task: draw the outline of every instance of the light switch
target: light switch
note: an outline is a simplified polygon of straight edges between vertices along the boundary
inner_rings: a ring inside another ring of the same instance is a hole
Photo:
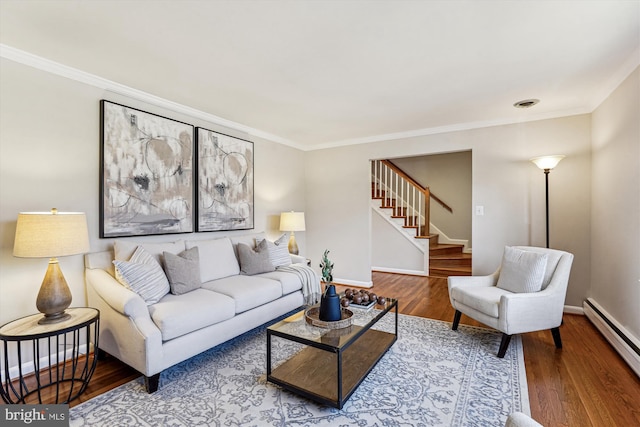
[[[475,209],[475,212],[477,216],[483,216],[484,214],[484,206],[478,205],[477,205]]]

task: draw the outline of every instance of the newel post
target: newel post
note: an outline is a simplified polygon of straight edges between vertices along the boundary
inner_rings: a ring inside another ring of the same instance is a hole
[[[424,213],[425,223],[424,228],[421,234],[422,236],[426,236],[429,235],[430,223],[430,190],[427,186],[424,190],[424,205],[425,203],[424,209]]]

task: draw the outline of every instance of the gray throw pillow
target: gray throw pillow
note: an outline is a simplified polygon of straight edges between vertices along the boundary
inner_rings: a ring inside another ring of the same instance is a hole
[[[275,269],[270,259],[269,252],[266,240],[262,240],[257,246],[254,251],[249,245],[239,242],[237,247],[241,272],[243,275],[252,275],[274,271]]]
[[[515,293],[527,293],[540,291],[542,286],[547,263],[547,254],[543,254],[529,251],[525,251],[515,248],[507,246],[505,249],[498,280],[497,287]]]
[[[192,291],[201,287],[201,283],[198,246],[196,246],[177,255],[167,252],[163,253],[165,272],[169,281],[171,292],[172,294],[179,295]]]

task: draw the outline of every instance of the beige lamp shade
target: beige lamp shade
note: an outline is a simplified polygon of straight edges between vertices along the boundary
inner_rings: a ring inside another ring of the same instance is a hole
[[[551,155],[547,156],[543,156],[530,159],[530,161],[543,170],[550,170],[554,169],[557,165],[565,156],[563,155]]]
[[[60,257],[89,252],[89,243],[86,214],[77,212],[58,212],[54,209],[50,212],[25,212],[18,215],[13,255],[17,257],[34,258]]]
[[[305,231],[305,221],[304,212],[282,212],[280,218],[280,231]]]
[[[72,302],[72,295],[59,265],[57,257],[61,257],[83,253],[89,251],[89,241],[86,217],[84,213],[70,212],[58,212],[56,208],[49,212],[31,212],[19,213],[17,223],[13,254],[17,257],[34,258],[50,258],[47,270],[36,300],[36,308],[45,315],[37,323],[46,324],[62,322],[71,316],[64,312]]]

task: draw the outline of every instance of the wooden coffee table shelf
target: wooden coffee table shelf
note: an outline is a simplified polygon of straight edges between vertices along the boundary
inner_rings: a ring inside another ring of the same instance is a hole
[[[329,330],[305,324],[304,313],[299,313],[272,326],[267,329],[267,380],[289,390],[320,403],[340,409],[387,351],[397,341],[397,300],[389,299],[381,310],[372,310],[368,312],[355,312],[353,325],[343,330]],[[272,341],[274,337],[297,342],[304,345],[302,349],[276,367],[272,369]],[[392,332],[373,328],[388,313],[395,308],[395,321]]]

